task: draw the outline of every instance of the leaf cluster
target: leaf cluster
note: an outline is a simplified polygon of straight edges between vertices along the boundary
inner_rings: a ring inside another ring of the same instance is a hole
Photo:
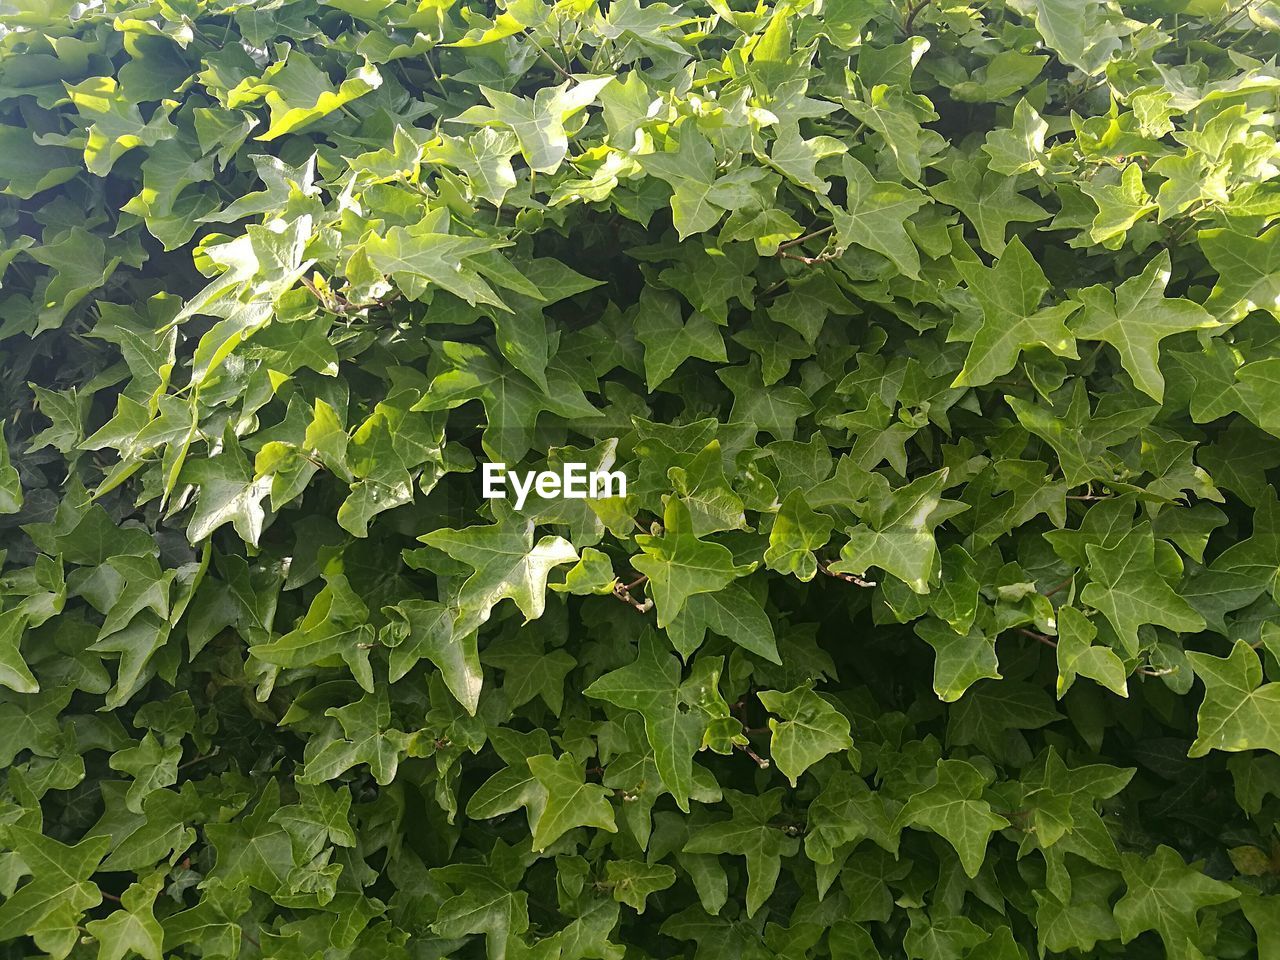
[[[0,4],[0,889],[0,951],[10,957],[549,960],[770,960],[1274,957],[1280,945],[1280,205],[1280,7],[1250,0],[687,0],[270,0],[46,0]],[[578,463],[627,475],[626,495],[594,500],[481,498],[482,463],[525,471]]]

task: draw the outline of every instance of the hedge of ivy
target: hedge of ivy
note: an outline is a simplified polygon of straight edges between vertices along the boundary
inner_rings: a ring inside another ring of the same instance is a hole
[[[513,0],[505,6],[455,0],[5,0],[0,9],[0,558],[0,956],[555,960],[1125,957],[1280,957],[1280,605],[1280,149],[1280,6],[1270,0],[854,0]],[[484,499],[481,469],[493,461],[523,472],[579,463],[627,476],[626,497]]]

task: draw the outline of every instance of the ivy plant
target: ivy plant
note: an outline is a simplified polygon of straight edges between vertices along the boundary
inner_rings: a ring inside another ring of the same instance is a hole
[[[1280,6],[1267,0],[325,0],[5,0],[0,10],[0,954],[6,957],[548,960],[1202,958],[1280,956],[1280,147]],[[484,497],[483,471],[560,471],[569,463],[627,478],[605,497]]]

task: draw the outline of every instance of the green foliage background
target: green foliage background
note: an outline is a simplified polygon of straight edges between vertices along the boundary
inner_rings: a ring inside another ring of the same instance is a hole
[[[7,419],[0,449],[0,956],[335,958],[952,958],[1280,956],[1280,685],[1280,503],[1280,212],[1276,3],[1181,0],[846,0],[661,3],[517,0],[502,8],[444,0],[4,1],[0,42],[0,407]],[[482,502],[480,462],[538,468],[574,460],[627,472],[625,500]]]

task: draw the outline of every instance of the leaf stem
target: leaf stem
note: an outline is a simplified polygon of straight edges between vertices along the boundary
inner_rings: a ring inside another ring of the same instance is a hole
[[[1057,642],[1048,636],[1026,628],[1019,627],[1015,630],[1020,634],[1033,639],[1049,647],[1053,648],[1057,648]]]
[[[566,68],[562,66],[545,50],[533,35],[532,30],[525,35],[542,56],[546,59],[559,74],[566,79],[572,79],[571,75]]]
[[[1047,598],[1053,596],[1071,584],[1074,580],[1075,574],[1073,574],[1064,580],[1048,590],[1043,595]]]
[[[807,241],[827,234],[835,230],[835,223],[810,232],[802,236],[785,242],[779,245],[779,251],[785,250],[791,247],[802,244]]]

